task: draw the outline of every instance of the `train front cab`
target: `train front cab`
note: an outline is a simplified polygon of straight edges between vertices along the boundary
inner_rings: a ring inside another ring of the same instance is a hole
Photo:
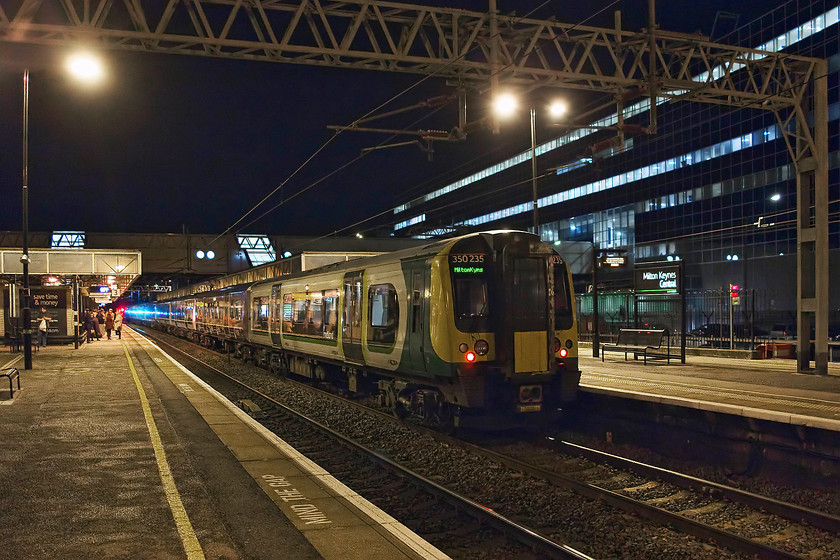
[[[442,286],[448,286],[452,308],[448,328],[437,312],[437,325],[432,326],[432,342],[439,356],[453,363],[455,379],[448,389],[448,400],[461,404],[464,409],[476,412],[482,426],[515,424],[556,417],[563,407],[575,400],[580,373],[577,366],[577,341],[572,292],[566,265],[549,244],[543,243],[535,235],[519,232],[501,232],[467,237],[453,244],[437,266]],[[462,414],[458,421],[461,426],[471,425],[469,415]]]

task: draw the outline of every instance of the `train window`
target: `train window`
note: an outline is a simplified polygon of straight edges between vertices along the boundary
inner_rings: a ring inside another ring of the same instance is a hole
[[[331,290],[326,290],[321,293],[323,304],[323,325],[321,335],[327,338],[334,339],[337,337],[337,315],[339,295],[339,290],[335,289]]]
[[[253,301],[252,314],[253,323],[251,328],[255,331],[268,331],[268,314],[269,302],[267,297],[255,297]]]
[[[518,331],[535,331],[546,330],[548,326],[546,264],[544,259],[534,258],[521,258],[515,260],[511,311],[513,328]]]
[[[489,319],[490,309],[487,283],[482,276],[454,276],[455,320],[458,329],[465,332],[485,332],[489,330]]]
[[[561,330],[570,329],[573,325],[574,318],[573,313],[571,297],[571,292],[569,288],[567,272],[565,265],[561,263],[554,263],[554,302],[555,324],[555,330]]]
[[[292,293],[288,293],[283,296],[282,311],[282,332],[306,336],[333,339],[337,339],[337,317],[339,290],[334,289],[320,291]]]
[[[371,342],[389,345],[395,343],[399,317],[399,309],[396,288],[390,284],[379,284],[369,286],[368,301],[369,320],[368,339]]]
[[[242,295],[232,296],[230,306],[230,316],[231,322],[241,327],[242,322],[244,318],[244,299]]]

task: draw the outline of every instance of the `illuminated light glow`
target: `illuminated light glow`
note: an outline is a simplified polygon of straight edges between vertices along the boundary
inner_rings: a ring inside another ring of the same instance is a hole
[[[561,116],[566,113],[567,108],[565,102],[558,100],[553,101],[549,107],[549,111],[552,116]]]
[[[560,356],[563,358],[567,357],[568,353],[567,349],[566,348],[562,348],[560,351]]]
[[[781,195],[778,193],[774,194],[770,197],[770,199],[771,201],[776,202],[780,200],[781,199]]]
[[[101,81],[104,76],[104,69],[100,60],[91,54],[82,52],[71,55],[67,60],[66,69],[73,75],[82,81],[88,83],[95,83]]]
[[[476,358],[476,354],[474,352],[470,351],[466,353],[465,357],[467,361],[468,362],[474,362]]]
[[[206,256],[205,255],[204,251],[200,250],[198,250],[199,251],[196,251],[195,255],[198,259],[202,259]]]
[[[285,251],[282,256],[285,258],[288,258],[292,256],[292,253],[289,251]]]
[[[501,117],[508,117],[512,115],[518,107],[518,103],[516,97],[509,93],[499,95],[494,101],[493,106],[494,112]]]
[[[206,258],[211,260],[215,258],[215,252],[211,250],[210,250],[206,252]]]

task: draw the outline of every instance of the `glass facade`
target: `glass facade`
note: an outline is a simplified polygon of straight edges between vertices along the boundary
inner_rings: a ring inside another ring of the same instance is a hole
[[[550,173],[539,172],[539,233],[545,241],[564,241],[595,242],[602,249],[625,250],[631,264],[641,261],[684,260],[688,266],[688,287],[695,289],[719,288],[732,281],[758,287],[766,285],[763,270],[773,270],[773,263],[796,252],[796,173],[776,116],[770,111],[658,99],[657,134],[629,134],[622,148],[599,152],[597,148],[615,136],[615,131],[600,128],[618,123],[617,113],[601,118],[589,126],[537,146],[538,169],[556,169]],[[395,208],[395,233],[425,233],[447,227],[470,230],[507,228],[532,229],[530,149]],[[839,208],[840,204],[840,96],[840,8],[833,2],[792,0],[715,42],[819,58],[828,60],[830,248],[840,248]],[[642,127],[649,125],[649,100],[644,100],[622,109],[624,122]],[[466,205],[451,204],[458,196],[471,202]],[[787,298],[795,298],[795,280]],[[749,273],[744,262],[758,267]],[[715,77],[722,72],[716,67],[710,71]]]

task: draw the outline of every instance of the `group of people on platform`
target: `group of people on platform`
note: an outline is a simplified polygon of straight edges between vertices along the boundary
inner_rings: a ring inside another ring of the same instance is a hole
[[[104,310],[101,308],[96,311],[92,309],[88,310],[84,313],[83,322],[86,332],[87,342],[92,342],[100,339],[105,335],[109,341],[113,330],[120,340],[123,320],[122,314],[117,310]]]

